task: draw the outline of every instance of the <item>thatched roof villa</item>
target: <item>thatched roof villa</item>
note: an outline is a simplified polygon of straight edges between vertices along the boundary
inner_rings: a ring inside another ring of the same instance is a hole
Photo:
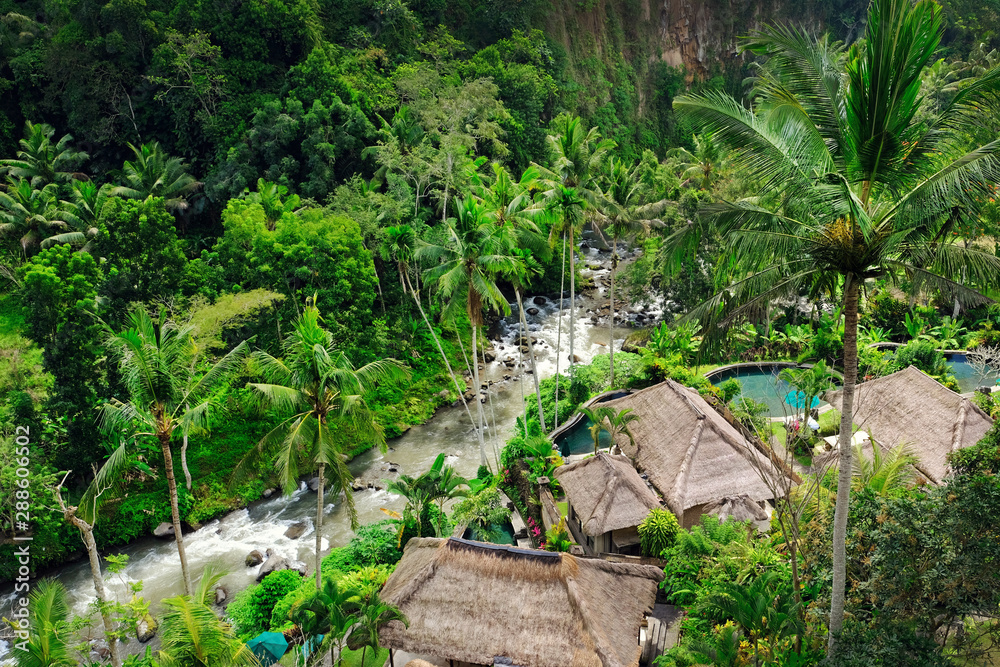
[[[947,455],[951,452],[974,444],[983,437],[992,425],[993,420],[967,398],[950,390],[919,369],[911,366],[895,373],[857,385],[854,403],[854,423],[870,434],[871,438],[886,449],[905,443],[919,461],[916,466],[920,473],[935,483],[940,483],[949,473]],[[826,399],[839,410],[843,403],[842,390],[827,393]]]
[[[651,510],[661,506],[661,502],[637,472],[628,458],[621,455],[613,455],[603,451],[594,456],[556,468],[555,475],[565,492],[568,504],[568,525],[576,540],[589,554],[610,553],[638,554],[639,537],[636,527],[646,518]]]
[[[398,621],[387,623],[379,632],[382,647],[443,660],[455,665],[492,665],[499,656],[523,667],[632,667],[638,665],[640,647],[637,640],[643,616],[653,605],[657,586],[664,576],[662,570],[653,566],[611,563],[596,559],[577,558],[568,554],[514,548],[451,538],[412,538],[405,547],[403,557],[381,591],[381,599],[399,607],[411,623],[408,628]]]
[[[629,408],[640,418],[629,426],[635,441],[634,447],[625,436],[619,436],[616,444],[658,490],[683,527],[688,528],[697,524],[707,504],[729,496],[746,495],[757,503],[773,500],[773,493],[760,474],[779,475],[769,459],[713,408],[695,390],[669,380],[630,395],[600,403],[618,410]]]

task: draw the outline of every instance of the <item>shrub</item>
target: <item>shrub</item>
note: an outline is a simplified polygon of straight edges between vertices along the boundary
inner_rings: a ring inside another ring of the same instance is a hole
[[[889,331],[893,338],[902,338],[906,333],[903,323],[905,314],[909,312],[908,305],[903,301],[897,299],[887,292],[882,292],[868,302],[868,307],[864,317],[866,326],[875,326]]]
[[[647,517],[638,526],[642,553],[647,556],[660,557],[663,551],[669,548],[673,545],[680,527],[676,518],[671,511],[664,509],[653,509]]]
[[[245,641],[269,629],[271,624],[272,613],[277,603],[289,593],[297,589],[302,584],[302,576],[296,570],[281,570],[268,575],[258,584],[238,593],[227,609],[227,614],[232,621],[235,629],[240,638]]]
[[[897,350],[894,358],[895,364],[900,370],[912,365],[930,375],[937,376],[945,375],[948,369],[944,355],[936,349],[934,343],[928,340],[913,340]]]

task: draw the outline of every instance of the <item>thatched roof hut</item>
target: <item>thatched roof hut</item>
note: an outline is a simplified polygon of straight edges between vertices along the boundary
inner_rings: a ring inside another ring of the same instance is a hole
[[[949,474],[947,455],[951,452],[974,444],[983,437],[992,425],[992,419],[968,399],[950,390],[917,368],[911,366],[898,372],[857,385],[854,403],[854,423],[869,433],[873,439],[887,449],[904,443],[919,460],[916,468],[930,480],[939,483]],[[826,399],[839,410],[843,403],[843,390],[827,393]]]
[[[381,599],[399,607],[411,623],[408,628],[396,620],[380,630],[380,643],[384,647],[481,665],[492,665],[496,656],[503,656],[524,667],[630,667],[639,664],[638,632],[644,613],[652,608],[658,583],[663,579],[663,571],[653,566],[612,563],[557,553],[513,548],[455,539],[413,538],[406,545],[403,557],[381,591]]]
[[[601,403],[619,410],[629,408],[640,418],[629,426],[635,441],[634,447],[625,436],[619,436],[617,443],[626,456],[632,460],[662,495],[667,505],[687,528],[697,523],[705,504],[730,496],[744,494],[757,501],[773,499],[773,493],[761,477],[761,472],[770,475],[778,474],[771,462],[694,390],[671,380],[666,381],[627,396]]]
[[[594,456],[557,468],[555,474],[581,521],[583,533],[592,536],[598,536],[610,531],[634,527],[643,521],[652,509],[661,507],[660,501],[637,472],[628,458],[621,455],[613,455],[602,451]]]
[[[704,513],[713,515],[718,517],[721,522],[731,518],[738,521],[746,521],[759,522],[768,520],[768,515],[758,504],[745,494],[730,496],[708,503],[704,508]]]

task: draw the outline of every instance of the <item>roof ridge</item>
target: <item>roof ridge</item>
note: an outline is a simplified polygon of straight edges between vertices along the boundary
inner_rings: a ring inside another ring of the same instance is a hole
[[[608,645],[607,638],[599,630],[599,626],[593,622],[590,614],[589,605],[583,597],[576,582],[576,577],[571,574],[560,578],[566,591],[569,604],[579,615],[585,633],[590,636],[594,646],[594,650],[600,659],[603,667],[617,667],[622,663],[617,659],[617,655]]]

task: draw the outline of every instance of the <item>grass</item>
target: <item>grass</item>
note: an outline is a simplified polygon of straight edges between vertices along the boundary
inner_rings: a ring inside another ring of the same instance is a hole
[[[369,648],[362,666],[361,661],[362,651],[357,651],[345,650],[341,664],[345,667],[382,667],[388,659],[389,653],[389,649],[381,648],[376,652]],[[295,650],[289,650],[281,659],[277,664],[286,667],[295,667]]]
[[[561,501],[556,503],[556,504],[561,516],[568,516],[568,501]]]

